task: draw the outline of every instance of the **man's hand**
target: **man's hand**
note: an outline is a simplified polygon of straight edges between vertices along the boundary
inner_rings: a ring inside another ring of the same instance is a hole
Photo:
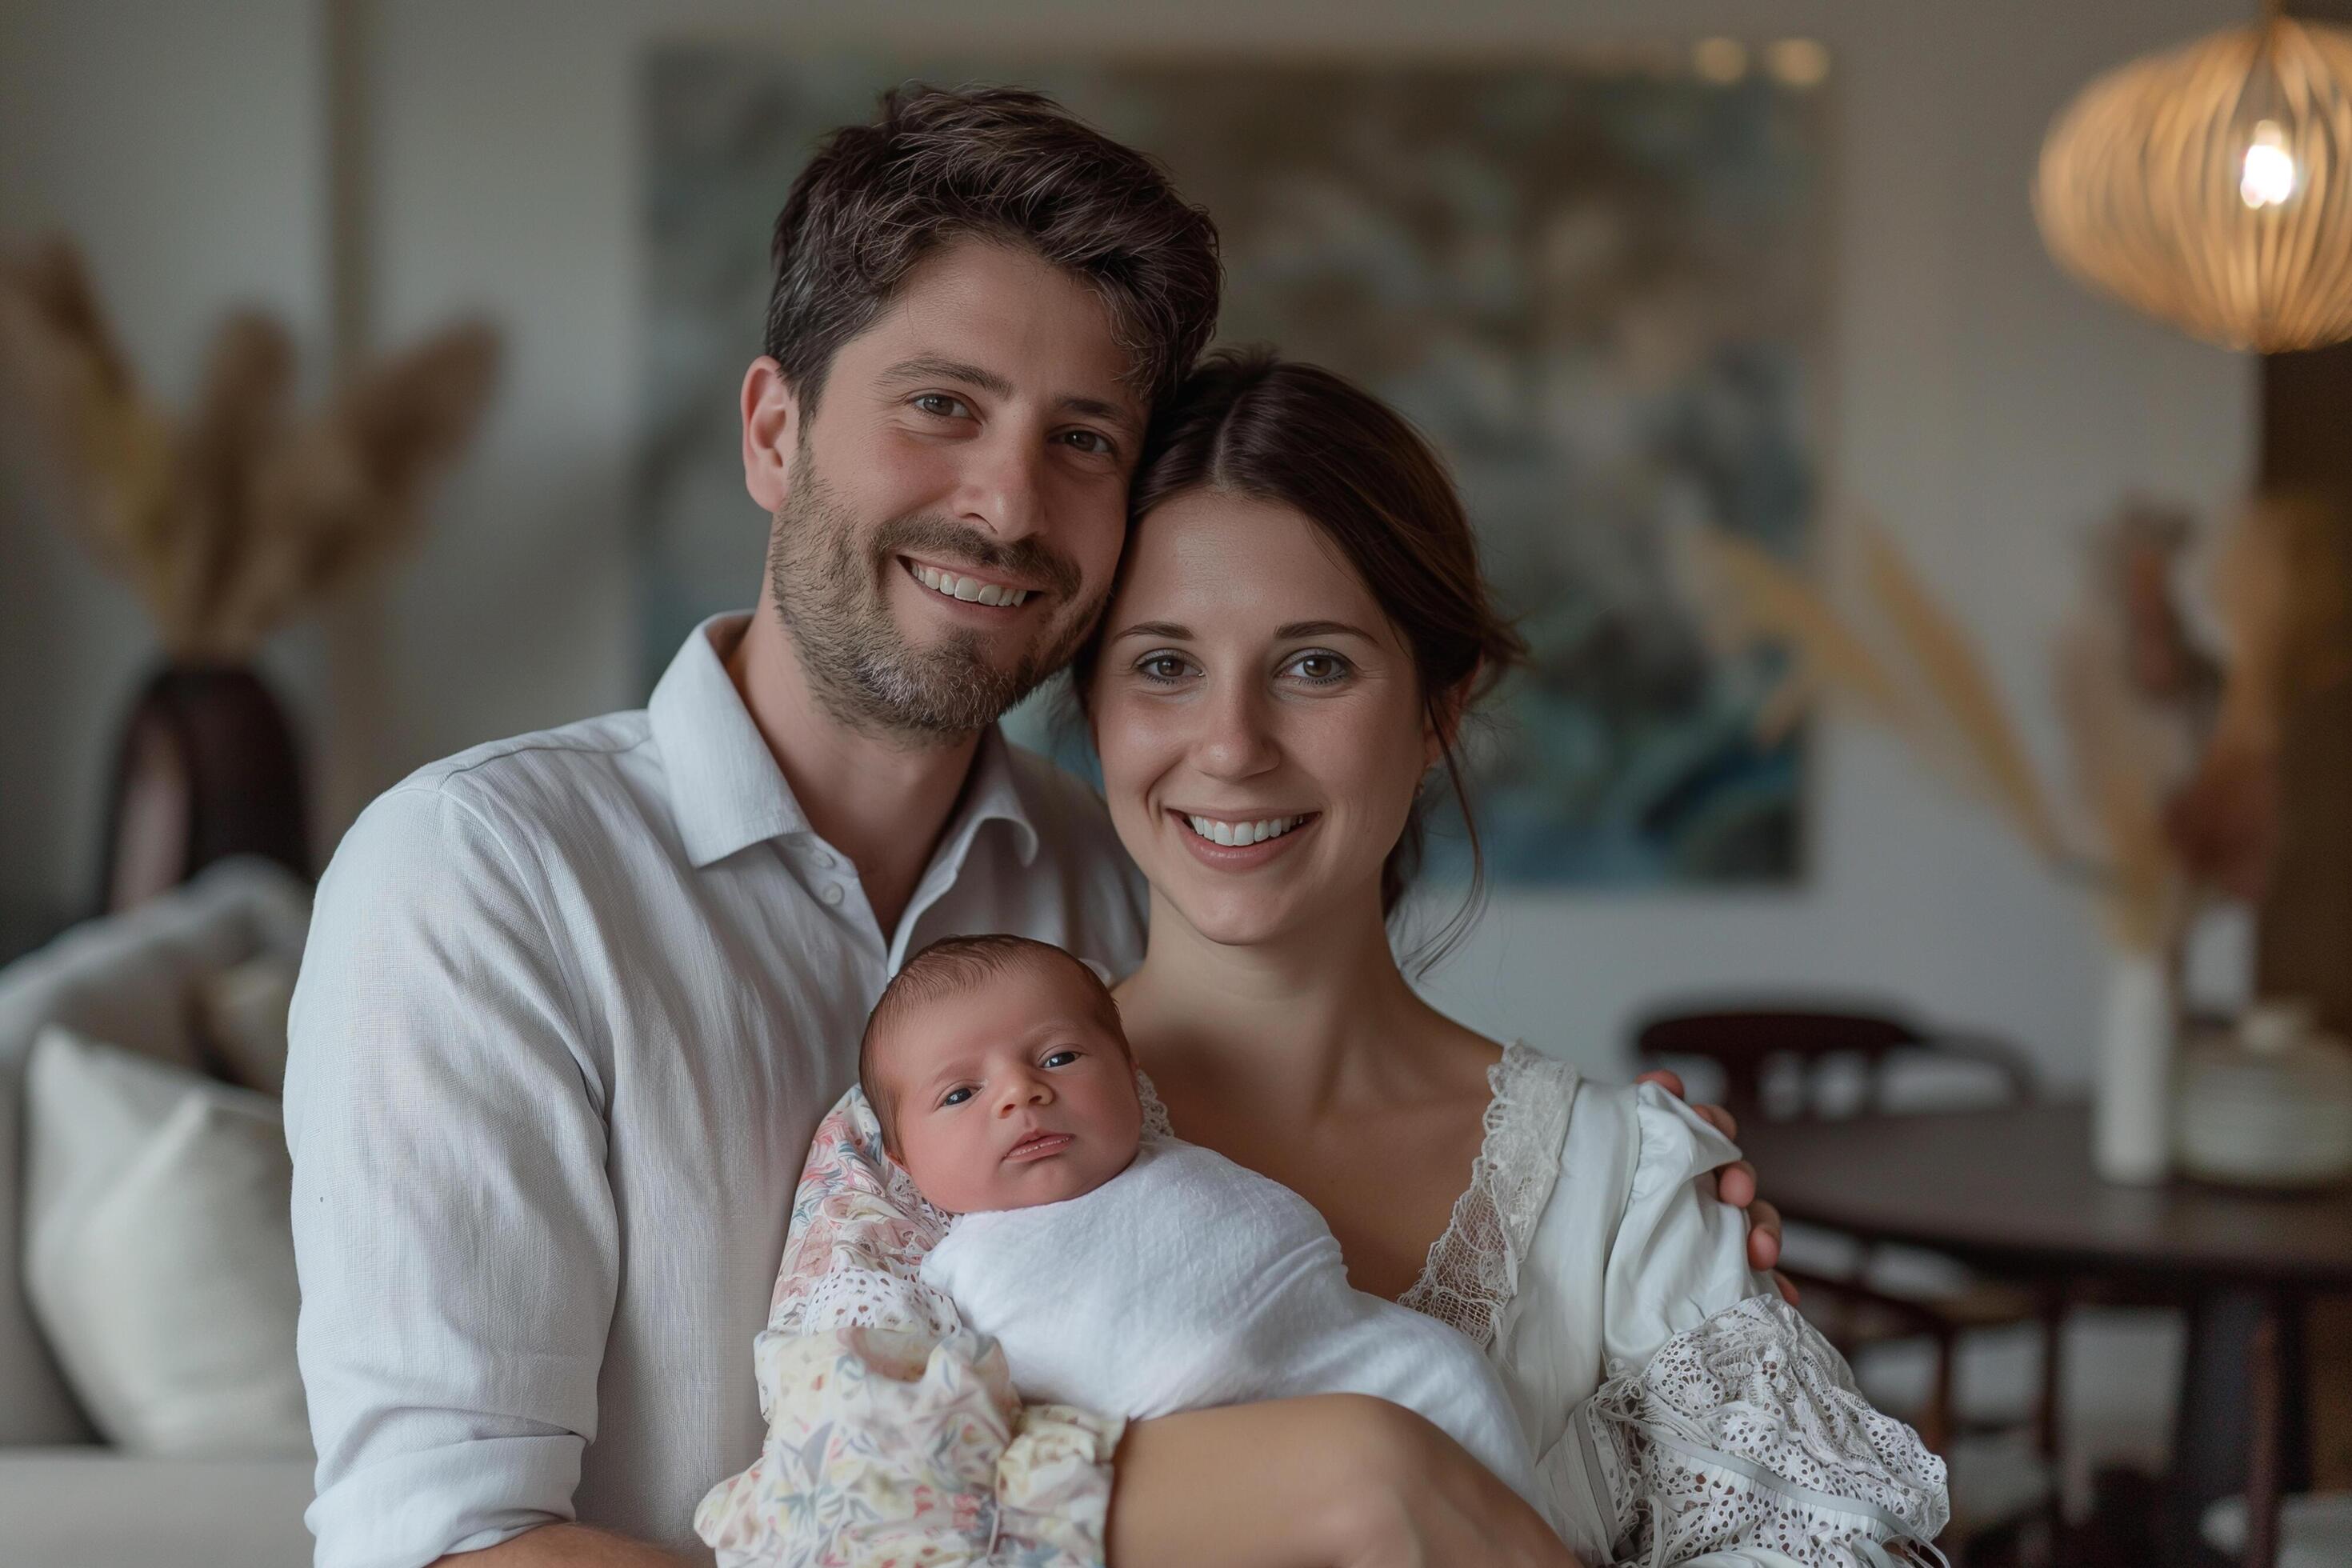
[[[1748,1254],[1750,1264],[1759,1270],[1769,1270],[1783,1298],[1793,1306],[1800,1300],[1796,1286],[1776,1269],[1781,1248],[1782,1221],[1776,1207],[1759,1199],[1757,1173],[1752,1164],[1744,1159],[1716,1172],[1717,1194],[1723,1201],[1745,1211],[1748,1220]],[[1734,1116],[1723,1106],[1698,1103],[1691,1108],[1727,1138],[1737,1142],[1738,1125]],[[1679,1099],[1688,1100],[1685,1087],[1679,1075],[1664,1068],[1641,1074],[1636,1081],[1654,1083]]]

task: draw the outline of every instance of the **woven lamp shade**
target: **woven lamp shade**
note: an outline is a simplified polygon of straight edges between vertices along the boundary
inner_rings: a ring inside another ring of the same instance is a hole
[[[2136,60],[2093,80],[2056,120],[2045,142],[2033,193],[2036,216],[2052,255],[2078,278],[2207,342],[2267,353],[2315,347],[2352,338],[2352,29],[2273,16],[2259,26],[2216,34],[2173,51]]]

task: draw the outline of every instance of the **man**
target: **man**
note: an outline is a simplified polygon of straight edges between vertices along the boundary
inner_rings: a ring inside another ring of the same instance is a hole
[[[287,1106],[303,1307],[299,1348],[319,1454],[318,1563],[407,1568],[461,1552],[469,1566],[698,1561],[689,1517],[703,1490],[756,1452],[763,1428],[749,1369],[811,1130],[850,1083],[863,1016],[904,955],[945,934],[1006,930],[1057,942],[1120,973],[1140,958],[1144,901],[1097,801],[1078,784],[1002,741],[995,718],[1070,657],[1106,599],[1124,533],[1126,489],[1151,410],[1208,341],[1219,295],[1213,230],[1149,162],[1024,92],[891,95],[876,124],[838,132],[802,174],[778,220],[765,354],[747,373],[740,399],[747,488],[773,522],[757,609],[698,627],[641,710],[479,748],[422,771],[375,803],[347,836],[324,879],[294,1014]]]

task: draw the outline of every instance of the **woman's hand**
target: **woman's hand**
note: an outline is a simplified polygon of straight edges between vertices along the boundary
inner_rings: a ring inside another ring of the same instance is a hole
[[[1781,1295],[1793,1306],[1800,1300],[1798,1289],[1776,1268],[1781,1251],[1782,1222],[1777,1207],[1759,1198],[1758,1176],[1753,1164],[1743,1159],[1716,1173],[1717,1194],[1722,1201],[1745,1211],[1748,1221],[1748,1257],[1752,1268],[1769,1271]],[[1698,1103],[1691,1108],[1728,1139],[1737,1142],[1737,1119],[1723,1106]],[[1687,1100],[1686,1088],[1677,1073],[1659,1068],[1638,1076],[1636,1082],[1655,1083],[1675,1097]]]
[[[1373,1400],[1382,1418],[1365,1428],[1370,1484],[1338,1502],[1339,1568],[1440,1568],[1457,1563],[1492,1564],[1506,1568],[1581,1568],[1577,1559],[1529,1505],[1425,1418],[1398,1406]]]
[[[1356,1394],[1330,1394],[1197,1411],[1133,1424],[1118,1451],[1109,1530],[1111,1568],[1423,1568],[1472,1563],[1496,1568],[1581,1568],[1534,1510],[1428,1421],[1387,1401]]]

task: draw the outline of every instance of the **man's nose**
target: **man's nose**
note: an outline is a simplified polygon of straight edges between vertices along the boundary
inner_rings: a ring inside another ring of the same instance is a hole
[[[1037,533],[1044,525],[1044,442],[1026,431],[1004,426],[989,432],[970,445],[953,509],[959,518],[985,529],[1001,541],[1013,541]]]

